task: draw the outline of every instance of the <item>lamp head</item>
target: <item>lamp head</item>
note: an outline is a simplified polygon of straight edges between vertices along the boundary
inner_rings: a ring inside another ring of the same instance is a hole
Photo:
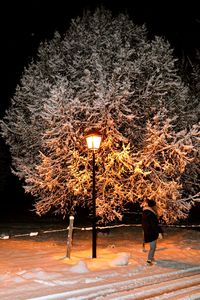
[[[96,130],[92,130],[88,132],[86,136],[86,140],[88,148],[89,149],[94,150],[98,150],[100,146],[102,137],[100,133]]]

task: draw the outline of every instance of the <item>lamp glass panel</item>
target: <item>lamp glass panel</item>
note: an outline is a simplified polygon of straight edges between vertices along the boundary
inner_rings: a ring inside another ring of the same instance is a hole
[[[88,148],[94,150],[98,150],[100,146],[101,140],[101,136],[95,135],[90,135],[86,137],[87,144]]]

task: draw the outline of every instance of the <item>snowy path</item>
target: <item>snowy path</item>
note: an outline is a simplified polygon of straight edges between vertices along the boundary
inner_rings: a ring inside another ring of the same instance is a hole
[[[171,272],[159,273],[152,275],[145,276],[144,273],[139,275],[132,274],[127,270],[129,276],[129,280],[122,279],[123,275],[120,278],[120,272],[117,272],[115,277],[110,278],[110,283],[106,277],[106,282],[97,283],[101,279],[96,277],[96,282],[87,276],[87,282],[91,282],[90,286],[78,288],[76,290],[72,289],[65,292],[52,294],[39,297],[29,298],[29,300],[55,300],[53,299],[62,300],[66,299],[75,300],[85,300],[94,299],[98,300],[105,299],[113,299],[118,300],[127,299],[131,300],[138,299],[179,299],[176,297],[184,295],[187,292],[194,296],[192,299],[200,299],[200,267],[189,268],[189,269]],[[103,273],[101,278],[103,281]]]
[[[98,243],[97,259],[91,259],[91,235],[87,233],[75,233],[71,259],[65,258],[66,248],[65,238],[56,235],[44,240],[39,237],[8,240],[0,240],[0,300],[88,300],[92,299],[99,300],[132,300],[136,299],[151,300],[200,300],[200,232],[193,231],[167,230],[164,240],[159,241],[156,256],[158,263],[150,267],[145,265],[147,253],[142,251],[141,246],[142,233],[139,228],[113,230],[108,236],[99,236]]]
[[[185,276],[181,275],[181,278],[177,278],[171,274],[165,278],[160,279],[160,283],[154,282],[153,277],[151,282],[145,283],[138,288],[138,285],[132,286],[128,286],[122,293],[119,288],[119,290],[109,295],[108,294],[102,299],[111,299],[120,300],[127,299],[125,300],[144,299],[155,299],[159,300],[164,299],[171,299],[177,300],[179,296],[182,300],[184,296],[190,293],[190,297],[194,297],[188,299],[200,299],[200,273],[196,275]],[[94,298],[99,300],[103,298]],[[170,274],[165,274],[168,275]]]

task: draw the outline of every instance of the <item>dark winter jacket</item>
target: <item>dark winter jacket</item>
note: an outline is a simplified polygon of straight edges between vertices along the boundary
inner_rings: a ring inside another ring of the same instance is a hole
[[[161,233],[163,232],[161,226],[160,228],[159,223],[157,215],[153,210],[153,209],[149,207],[145,207],[142,214],[142,226],[144,234],[144,242],[146,243],[151,242],[158,239],[159,233]]]

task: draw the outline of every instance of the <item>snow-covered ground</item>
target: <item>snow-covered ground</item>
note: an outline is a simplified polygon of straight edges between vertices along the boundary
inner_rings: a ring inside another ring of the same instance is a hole
[[[74,229],[72,246],[70,258],[66,258],[67,248],[67,230],[59,231],[49,228],[27,228],[26,224],[22,224],[17,227],[10,226],[10,232],[17,232],[20,228],[21,236],[16,234],[6,239],[6,229],[1,226],[0,255],[0,300],[15,300],[27,299],[35,300],[66,299],[94,299],[98,300],[107,299],[146,299],[186,299],[200,299],[200,232],[183,228],[164,227],[165,235],[164,239],[158,241],[156,256],[157,263],[150,267],[145,265],[147,253],[142,251],[142,230],[140,226],[123,226],[110,229],[110,234],[99,232],[97,240],[97,259],[92,259],[91,230]],[[23,232],[31,233],[23,236]],[[38,235],[33,234],[37,231]]]

